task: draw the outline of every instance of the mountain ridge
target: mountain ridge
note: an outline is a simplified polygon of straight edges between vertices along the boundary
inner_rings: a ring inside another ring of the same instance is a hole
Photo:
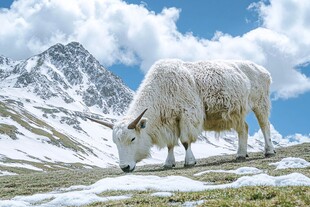
[[[123,114],[133,97],[133,91],[125,85],[121,79],[105,68],[78,42],[72,42],[66,45],[60,44],[54,45],[41,53],[24,60],[15,61],[0,55],[0,176],[2,168],[14,169],[17,167],[32,170],[45,170],[73,167],[104,167],[115,165],[117,150],[112,143],[110,130],[86,120],[87,115],[113,122],[119,115]]]
[[[44,100],[48,100],[57,96],[66,103],[81,102],[88,107],[94,106],[101,109],[104,114],[113,113],[118,115],[122,114],[132,99],[133,91],[124,84],[121,79],[106,69],[79,43],[72,42],[66,45],[63,45],[59,43],[51,47],[45,51],[37,55],[31,57],[26,60],[18,62],[12,62],[16,65],[10,65],[11,69],[6,71],[2,69],[2,88],[26,88],[37,95]],[[6,58],[2,58],[4,63],[10,63],[10,59]]]

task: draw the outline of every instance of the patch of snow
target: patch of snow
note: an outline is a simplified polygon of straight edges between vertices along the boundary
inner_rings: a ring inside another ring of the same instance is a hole
[[[108,191],[134,191],[132,190],[141,191],[149,190],[160,191],[160,195],[164,192],[178,192],[176,191],[184,192],[203,191],[211,189],[238,188],[244,186],[310,186],[310,178],[300,173],[292,173],[292,174],[275,177],[264,174],[249,176],[244,176],[231,183],[218,185],[209,185],[204,182],[194,180],[181,176],[169,176],[165,177],[134,175],[128,175],[111,178],[104,178],[89,186],[73,186],[60,191],[43,194],[37,194],[29,196],[18,196],[10,200],[0,200],[0,206],[10,206],[14,207],[21,206],[23,207],[34,206],[38,203],[41,203],[40,206],[80,206],[95,202],[103,202],[111,200],[131,198],[131,195],[104,197],[100,197],[96,195]]]
[[[123,190],[127,191],[134,190],[142,191],[146,190],[163,191],[179,191],[183,192],[198,191],[205,189],[205,182],[196,181],[182,176],[175,176],[161,177],[157,176],[127,175],[118,177],[114,178],[105,178],[86,188],[87,189],[94,189],[93,193],[94,192],[99,193],[105,191],[111,191]]]
[[[9,139],[1,139],[0,152],[12,159],[32,161],[33,162],[42,162],[39,160],[50,162],[62,162],[64,161],[70,163],[79,162],[80,160],[75,156],[75,152],[72,150],[59,147],[48,143],[43,141],[37,135],[33,134],[33,136],[27,135],[29,136],[25,136],[18,135],[19,139],[15,140]],[[34,139],[33,137],[36,137],[40,139]],[[33,157],[38,158],[33,160]]]
[[[74,193],[59,194],[59,196],[57,196],[51,201],[40,206],[45,207],[54,206],[79,206],[84,205],[95,202],[106,202],[116,200],[122,200],[127,199],[132,197],[130,196],[116,196],[100,197],[95,194],[83,194],[72,192]]]
[[[116,200],[122,200],[131,198],[131,196],[116,196],[100,197],[94,194],[84,194],[82,195],[78,193],[71,193],[69,194],[58,194],[54,196],[43,196],[42,198],[38,198],[26,201],[20,200],[19,198],[21,197],[16,197],[15,199],[9,200],[0,200],[0,206],[3,207],[8,207],[6,206],[15,207],[24,207],[37,206],[38,201],[43,203],[38,206],[42,207],[61,206],[80,206],[95,202],[106,202]],[[44,200],[50,200],[48,199],[52,199],[51,201],[47,202],[44,203]]]
[[[12,167],[23,168],[24,168],[36,171],[43,171],[42,169],[35,167],[29,164],[21,163],[6,163],[0,162],[0,166]]]
[[[162,197],[170,197],[174,195],[173,193],[169,192],[154,192],[156,193],[152,193],[151,196]]]
[[[186,201],[183,205],[182,203],[182,207],[194,207],[198,205],[202,205],[205,201],[203,200],[200,200],[196,201]]]
[[[303,159],[299,158],[291,157],[287,157],[289,158],[284,158],[280,161],[275,163],[270,163],[269,165],[275,165],[277,170],[279,169],[296,168],[303,168],[310,167],[310,162],[307,161]]]
[[[213,186],[209,186],[210,188],[208,189],[214,189],[233,188],[237,188],[245,186],[272,186],[276,187],[291,186],[310,186],[310,178],[302,174],[298,173],[292,173],[290,174],[276,177],[265,174],[261,174],[250,176],[244,176],[238,179],[234,182],[230,184],[217,185]]]
[[[6,171],[0,171],[0,176],[7,176],[14,175],[18,175],[18,174]]]
[[[38,63],[38,57],[33,57],[29,59],[28,59],[26,63],[27,63],[26,67],[25,68],[29,74],[34,67],[35,69],[35,67]]]
[[[198,173],[194,174],[194,176],[199,176],[203,175],[207,173],[213,172],[218,173],[229,173],[241,175],[250,174],[258,174],[263,172],[263,171],[254,167],[242,167],[240,168],[239,168],[235,170],[208,170]]]
[[[23,201],[9,200],[0,200],[0,207],[26,207],[30,206],[29,203]]]

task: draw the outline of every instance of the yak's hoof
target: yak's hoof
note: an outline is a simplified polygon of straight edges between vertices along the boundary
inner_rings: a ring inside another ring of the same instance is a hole
[[[197,162],[195,161],[194,163],[186,164],[185,162],[184,167],[191,167],[195,166]]]
[[[273,157],[276,155],[276,152],[272,153],[265,153],[265,156],[266,158]]]
[[[265,154],[264,154],[266,158],[270,157],[274,157],[276,155],[276,151],[274,149],[273,152],[265,152]]]
[[[176,164],[169,165],[165,165],[167,164],[163,165],[163,168],[166,169],[171,169],[176,166],[174,165]]]
[[[236,160],[241,162],[246,160],[246,157],[240,156],[239,155],[236,159]]]

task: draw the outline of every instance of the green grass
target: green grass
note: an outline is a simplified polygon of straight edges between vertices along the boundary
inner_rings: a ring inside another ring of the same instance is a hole
[[[261,186],[259,187],[244,187],[235,189],[210,190],[199,192],[174,192],[173,196],[164,198],[151,196],[154,191],[115,191],[103,192],[99,196],[133,195],[130,199],[106,202],[101,202],[93,203],[86,206],[180,206],[187,201],[192,201],[205,200],[200,206],[310,206],[310,187],[273,187]],[[183,168],[183,162],[179,162],[174,169],[168,170],[163,169],[161,165],[149,165],[137,168],[134,174],[139,175],[153,175],[162,176],[179,175],[206,182],[213,182],[217,184],[230,183],[242,176],[225,173],[210,173],[195,177],[194,174],[200,172],[213,169],[236,169],[243,166],[254,167],[264,170],[268,174],[274,176],[286,175],[294,172],[298,172],[310,177],[310,168],[296,169],[275,170],[275,166],[270,166],[269,163],[279,161],[283,158],[288,157],[300,157],[310,162],[310,143],[285,148],[278,149],[276,157],[264,158],[263,153],[249,153],[249,158],[244,162],[239,162],[235,161],[235,155],[216,156],[198,160],[197,165],[191,168]],[[82,169],[82,167],[77,165],[72,165],[66,170],[61,170],[56,168],[52,171],[44,172],[34,172],[28,171],[24,173],[22,172],[17,176],[8,176],[0,177],[0,199],[9,199],[19,195],[28,195],[47,192],[74,185],[89,185],[105,177],[112,177],[124,175],[119,168],[95,169]]]
[[[5,134],[9,136],[10,138],[15,140],[16,138],[17,140],[16,133],[18,133],[16,126],[12,125],[11,125],[0,123],[0,134]]]

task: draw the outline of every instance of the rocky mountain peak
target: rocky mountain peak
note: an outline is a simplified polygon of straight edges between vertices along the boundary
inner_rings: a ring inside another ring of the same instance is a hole
[[[0,56],[0,66],[4,65],[8,65],[10,61],[10,59],[5,57],[1,55]]]
[[[11,59],[0,55],[0,80],[1,80],[8,76],[10,73],[14,68],[17,63],[18,65],[18,61],[15,61]]]
[[[66,103],[81,102],[88,107],[94,106],[102,109],[103,113],[113,113],[120,114],[124,112],[132,98],[133,92],[116,76],[105,68],[78,42],[72,42],[67,45],[57,44],[51,47],[42,53],[34,56],[24,61],[15,66],[13,72],[10,74],[17,78],[13,88],[26,88],[34,93],[42,99],[47,100],[53,97],[61,98]],[[8,77],[0,74],[0,78],[4,79]],[[4,58],[2,62],[8,62]]]

